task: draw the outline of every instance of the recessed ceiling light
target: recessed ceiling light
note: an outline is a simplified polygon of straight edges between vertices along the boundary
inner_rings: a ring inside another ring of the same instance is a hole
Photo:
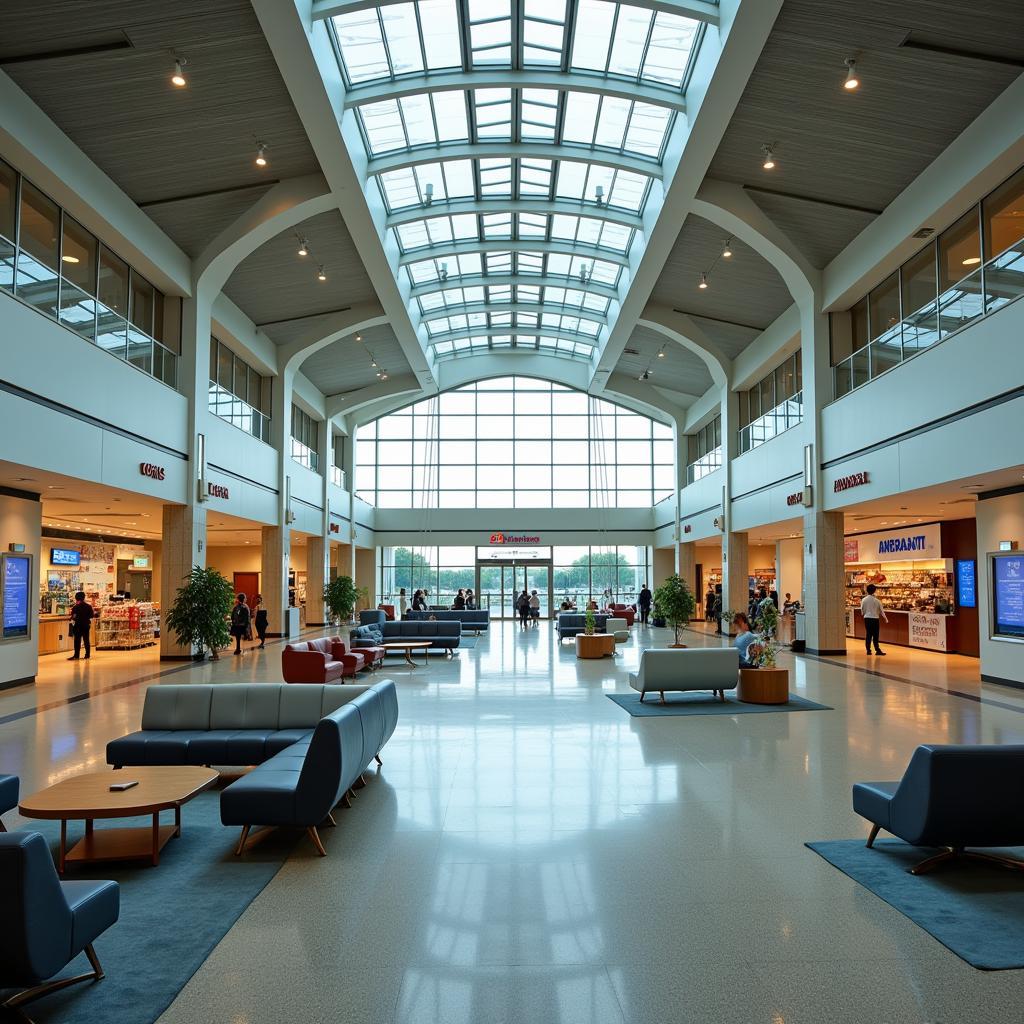
[[[257,154],[255,160],[256,165],[262,168],[268,166],[268,161],[266,157],[266,147],[264,143],[257,141]]]
[[[764,144],[761,148],[763,156],[762,167],[766,170],[771,170],[775,168],[776,164],[773,152],[774,144]]]
[[[843,84],[844,90],[851,91],[858,89],[860,83],[855,70],[856,62],[854,58],[846,58],[844,62],[847,68],[847,72],[845,80]]]
[[[77,264],[81,261],[78,257],[68,254],[64,254],[61,258],[62,262],[70,264]]]
[[[705,290],[709,287],[706,273],[702,272],[700,277],[700,281],[698,286],[700,290]]]
[[[974,256],[966,258],[962,261],[962,266],[973,266],[978,264],[982,261],[979,256]]]

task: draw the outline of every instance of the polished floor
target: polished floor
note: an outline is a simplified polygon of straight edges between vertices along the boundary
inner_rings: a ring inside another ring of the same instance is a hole
[[[247,910],[161,1019],[166,1024],[305,1022],[513,1024],[886,1022],[1016,1022],[1024,1004],[1024,972],[980,973],[803,846],[806,840],[863,836],[867,829],[850,811],[851,782],[897,777],[920,742],[1024,742],[1024,693],[977,683],[977,661],[889,647],[887,658],[866,657],[856,644],[845,660],[784,657],[795,692],[836,708],[828,712],[634,720],[604,695],[624,688],[644,646],[666,644],[668,632],[636,629],[614,659],[576,661],[571,644],[559,647],[548,624],[524,633],[508,622],[451,661],[433,658],[428,667],[388,667],[399,688],[400,722],[384,753],[384,766],[324,838],[330,856],[318,859],[305,844]],[[275,679],[280,646],[213,664],[161,667],[154,652],[98,653],[89,664],[44,658],[40,686],[0,693],[0,771],[21,774],[24,793],[103,762],[106,740],[138,727],[144,688],[161,682]],[[686,642],[717,645],[718,639],[694,629]]]

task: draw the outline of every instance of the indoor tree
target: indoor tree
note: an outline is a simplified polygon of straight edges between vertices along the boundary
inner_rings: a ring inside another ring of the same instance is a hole
[[[693,617],[696,606],[695,597],[685,581],[679,575],[671,575],[654,592],[654,601],[660,613],[674,630],[674,646],[683,646],[680,641],[680,631]]]
[[[204,660],[207,648],[217,660],[219,649],[228,645],[230,638],[228,622],[235,596],[231,582],[214,568],[206,568],[195,565],[183,585],[177,591],[177,595],[166,615],[165,626],[175,634],[176,642],[183,647],[196,650],[195,660]]]
[[[360,596],[360,592],[351,577],[346,575],[339,575],[324,587],[324,601],[331,613],[332,620],[345,621],[350,619]]]

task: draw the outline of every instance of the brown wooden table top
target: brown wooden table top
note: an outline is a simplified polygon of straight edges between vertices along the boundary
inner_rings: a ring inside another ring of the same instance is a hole
[[[393,647],[397,649],[419,649],[433,647],[435,642],[427,640],[425,641],[409,641],[383,642],[377,646],[388,647]]]
[[[26,817],[45,819],[72,819],[115,818],[146,814],[183,804],[214,784],[220,775],[216,770],[197,766],[142,766],[89,772],[64,780],[23,799],[19,805],[19,812]],[[136,781],[140,784],[124,791],[109,791],[111,783]]]

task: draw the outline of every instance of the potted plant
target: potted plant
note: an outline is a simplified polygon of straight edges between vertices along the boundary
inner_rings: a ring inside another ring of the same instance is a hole
[[[757,607],[752,625],[759,637],[758,641],[750,650],[752,664],[751,668],[741,668],[737,696],[741,702],[763,704],[785,704],[789,698],[789,681],[788,670],[778,668],[776,662],[777,649],[778,611],[771,599],[764,599]]]
[[[667,625],[664,613],[661,610],[655,597],[653,604],[652,615],[652,625],[656,628],[663,628]]]
[[[695,597],[685,581],[679,575],[672,575],[658,587],[654,595],[655,604],[667,623],[674,630],[674,641],[669,647],[681,648],[687,646],[680,641],[680,633],[683,627],[689,623],[695,611],[696,605]]]
[[[324,588],[324,601],[331,614],[332,623],[350,620],[360,596],[359,590],[350,576],[341,575],[330,581]]]
[[[235,595],[230,581],[214,568],[205,568],[195,565],[183,585],[177,591],[177,595],[166,615],[166,625],[174,634],[179,645],[190,650],[195,649],[194,659],[198,661],[205,660],[207,649],[215,660],[219,659],[218,651],[230,642],[228,623]]]
[[[596,628],[596,617],[593,609],[588,606],[585,613],[585,627],[584,629],[585,635],[590,636],[594,635]]]

